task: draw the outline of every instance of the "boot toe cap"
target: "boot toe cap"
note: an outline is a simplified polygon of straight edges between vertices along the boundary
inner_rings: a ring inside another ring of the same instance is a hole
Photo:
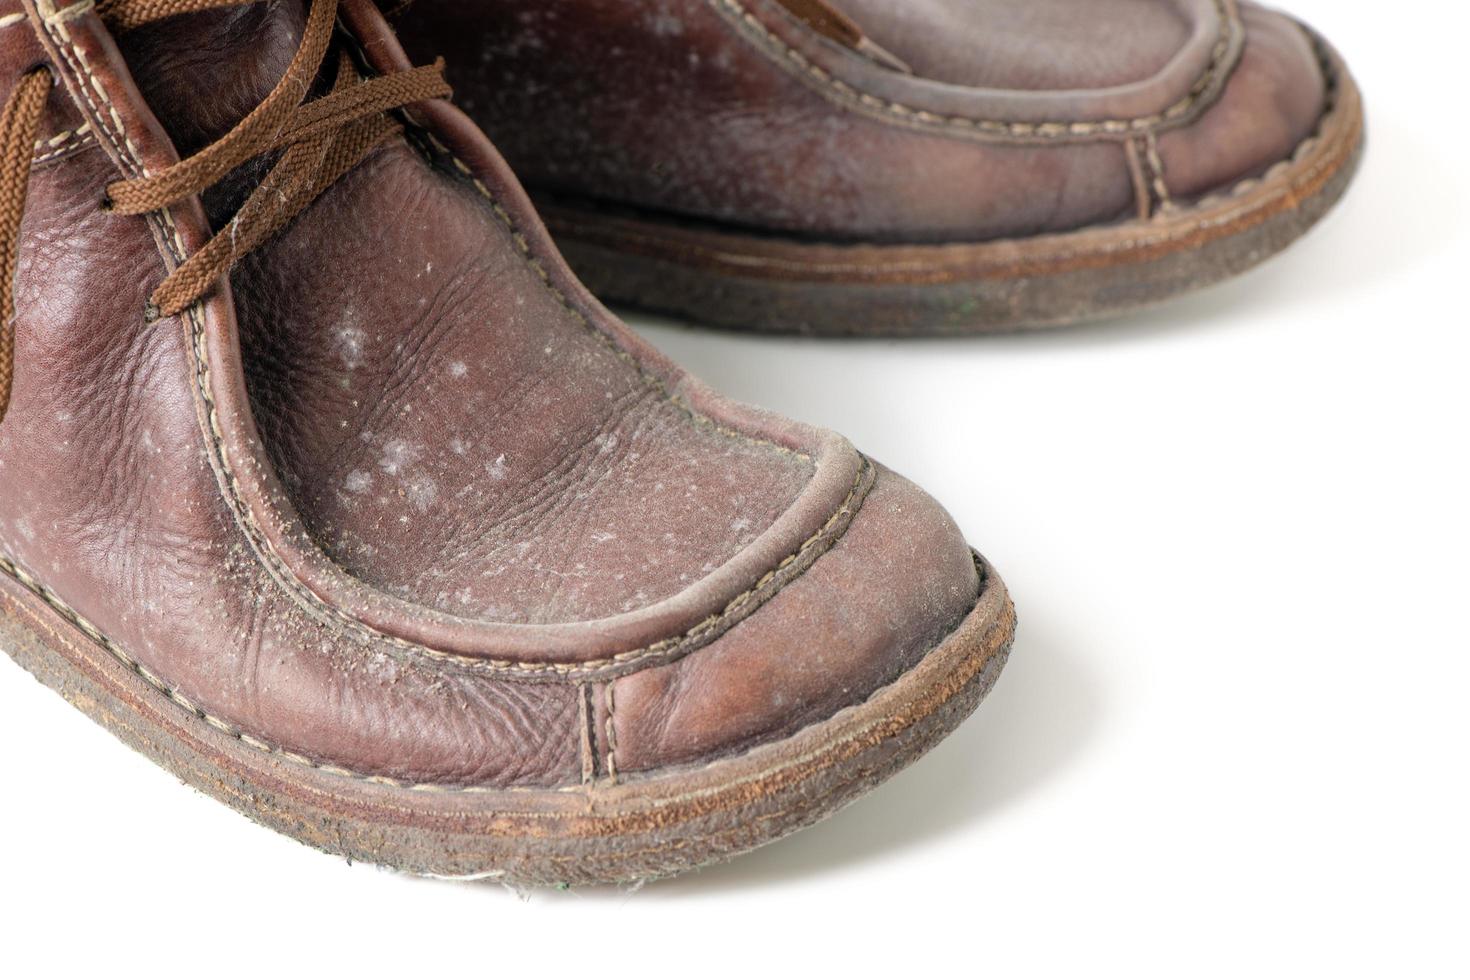
[[[1318,130],[1329,96],[1329,83],[1321,44],[1299,23],[1284,15],[1245,3],[1241,9],[1246,45],[1219,99],[1190,125],[1162,133],[1157,141],[1167,184],[1175,197],[1196,198],[1230,188],[1241,181],[1256,177],[1289,158]]]
[[[953,520],[937,503],[908,481],[878,466],[876,481],[845,535],[803,575],[715,642],[675,663],[617,680],[606,703],[615,765],[622,773],[710,761],[792,734],[865,700],[903,674],[958,627],[976,604],[982,585],[975,558]]]

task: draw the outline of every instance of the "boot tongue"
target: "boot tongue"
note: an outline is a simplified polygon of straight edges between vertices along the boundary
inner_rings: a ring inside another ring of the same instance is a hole
[[[258,105],[280,81],[300,45],[306,18],[307,0],[271,0],[177,16],[120,34],[116,39],[143,96],[174,143],[181,158],[186,158],[225,135]],[[204,196],[211,223],[218,227],[238,205],[262,171],[259,163],[243,167],[238,179]]]

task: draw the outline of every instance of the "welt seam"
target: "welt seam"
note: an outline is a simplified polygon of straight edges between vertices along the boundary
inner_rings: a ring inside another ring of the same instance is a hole
[[[1229,199],[1243,196],[1261,185],[1279,177],[1315,150],[1322,139],[1325,125],[1329,117],[1337,110],[1341,95],[1341,79],[1326,42],[1314,32],[1304,29],[1322,71],[1326,92],[1323,112],[1311,134],[1293,149],[1289,156],[1272,165],[1264,174],[1239,181],[1227,189],[1208,194],[1193,202],[1189,209],[1206,209]]]
[[[38,580],[0,553],[0,573],[18,583],[23,589],[41,600],[51,611],[80,632],[150,688],[199,721],[251,749],[286,762],[335,777],[417,793],[444,795],[542,794],[547,793],[585,794],[589,788],[579,783],[556,787],[516,786],[501,787],[455,784],[419,783],[383,776],[366,774],[326,764],[256,738],[231,723],[208,712],[160,678]],[[1,602],[61,643],[75,650],[73,642],[20,602],[0,591]],[[877,688],[858,702],[815,724],[822,724],[860,705],[869,703],[902,681],[908,672]],[[702,764],[700,771],[744,758],[768,746],[763,743]],[[977,554],[973,556],[980,576],[976,607],[984,596],[990,580],[987,571]],[[799,736],[805,727],[787,738]],[[541,816],[545,814],[529,813],[517,815]]]
[[[1206,68],[1182,98],[1159,112],[1133,118],[1092,121],[1055,120],[1037,123],[985,119],[956,114],[935,113],[863,91],[833,75],[779,37],[745,6],[744,0],[705,0],[709,5],[746,25],[757,40],[821,86],[836,94],[839,100],[907,123],[986,135],[1026,139],[1056,140],[1103,135],[1114,136],[1149,130],[1174,122],[1190,115],[1223,74],[1231,47],[1231,37],[1239,24],[1233,0],[1214,0],[1221,31]]]
[[[732,622],[752,612],[790,582],[779,582],[775,591],[763,598],[760,594],[790,567],[803,559],[860,506],[859,496],[872,464],[865,460],[846,499],[816,532],[718,612],[709,616],[681,634],[611,657],[571,664],[513,661],[472,657],[438,650],[382,632],[328,604],[297,579],[258,524],[244,496],[224,444],[224,438],[210,381],[203,319],[197,302],[184,315],[190,325],[196,390],[204,409],[211,447],[223,478],[221,485],[236,520],[269,575],[296,604],[312,615],[366,642],[380,642],[410,655],[488,675],[541,676],[579,678],[606,668],[634,668],[637,664],[719,635]],[[147,174],[142,155],[129,136],[108,95],[63,23],[45,23],[55,45],[82,83],[77,86],[126,169]],[[592,326],[551,281],[549,274],[532,255],[530,245],[492,193],[461,160],[449,153],[459,168],[469,175],[513,234],[522,255],[564,305],[608,345],[613,340]],[[161,240],[175,264],[183,262],[186,250],[169,208],[155,212],[162,225]],[[631,355],[613,345],[615,350],[655,383],[662,383],[643,372]],[[105,117],[86,85],[90,85],[107,108]],[[665,395],[676,405],[682,404],[664,385]],[[693,418],[702,418],[685,405]]]
[[[41,599],[45,604],[171,702],[214,729],[252,748],[328,774],[385,785],[417,789],[427,792],[473,792],[477,787],[410,785],[404,781],[355,773],[340,767],[326,765],[254,737],[228,721],[211,714],[138,661],[48,589],[14,563],[0,555],[0,569]],[[129,136],[106,90],[93,73],[84,55],[61,23],[47,21],[47,29],[63,58],[78,77],[78,88],[99,123],[99,129],[112,146],[125,171],[146,173],[146,163]],[[205,402],[218,461],[228,477],[237,516],[259,533],[250,509],[242,507],[237,480],[224,450],[217,409],[210,394],[203,319],[196,303],[186,314],[192,327],[196,387]],[[728,617],[734,609],[770,583],[780,571],[795,561],[854,509],[857,496],[871,465],[866,462],[845,501],[816,534],[757,582],[756,586],[728,605],[720,618]],[[186,250],[169,208],[164,208],[150,218],[161,226],[164,233],[160,237],[164,250],[176,262],[181,261]],[[612,729],[613,705],[612,685],[608,685],[609,729],[608,770],[616,780],[615,733]],[[270,548],[268,540],[251,539],[266,567],[281,560]],[[366,632],[366,626],[346,619],[348,626]],[[505,221],[510,216],[490,197]],[[107,115],[93,98],[93,90],[101,100]],[[537,789],[528,787],[511,787],[528,793]],[[318,598],[311,596],[325,610],[330,608]],[[482,793],[507,791],[482,788]],[[57,35],[66,41],[64,48]]]

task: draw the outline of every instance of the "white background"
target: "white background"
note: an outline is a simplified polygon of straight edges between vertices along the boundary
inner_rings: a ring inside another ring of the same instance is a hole
[[[941,343],[834,343],[742,337],[651,326],[654,341],[728,393],[833,427],[935,492],[1007,578],[1023,617],[1012,664],[979,714],[920,764],[824,825],[722,868],[642,889],[518,895],[502,888],[417,881],[323,856],[254,826],[140,759],[1,657],[0,971],[17,978],[54,974],[56,967],[170,976],[439,976],[685,976],[964,972],[990,976],[1470,976],[1470,763],[1470,488],[1465,451],[1470,385],[1466,36],[1470,23],[1461,3],[1293,0],[1350,57],[1369,101],[1371,147],[1359,184],[1338,213],[1287,255],[1243,279],[1125,322],[1040,335]]]

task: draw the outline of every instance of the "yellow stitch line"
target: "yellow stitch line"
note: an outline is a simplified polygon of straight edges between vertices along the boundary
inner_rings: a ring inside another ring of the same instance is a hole
[[[1237,15],[1227,0],[1214,0],[1220,23],[1221,37],[1212,48],[1210,60],[1203,73],[1190,87],[1188,96],[1171,106],[1162,113],[1131,120],[1109,120],[1094,122],[1054,122],[1039,124],[1011,124],[959,116],[942,117],[942,124],[958,128],[979,128],[1024,137],[1038,136],[1050,138],[1067,135],[1082,136],[1150,127],[1162,121],[1175,119],[1193,110],[1200,99],[1212,86],[1223,68],[1238,21]],[[834,77],[784,41],[741,4],[741,0],[706,0],[717,9],[721,7],[747,25],[764,44],[774,48],[788,60],[827,87],[864,106],[881,110],[900,118],[931,121],[936,117],[901,103],[862,92]]]
[[[607,718],[605,724],[605,734],[607,746],[606,766],[610,782],[615,784],[618,778],[617,759],[617,748],[615,722],[615,697],[614,693],[615,681],[609,681],[605,688],[605,704],[607,712]]]
[[[34,146],[35,150],[40,151],[49,148],[54,148],[71,139],[84,137],[90,135],[90,123],[84,123],[75,129],[61,132],[45,140],[36,140]]]
[[[1299,163],[1318,147],[1322,136],[1322,127],[1326,120],[1337,108],[1338,94],[1336,90],[1339,82],[1336,69],[1326,50],[1319,42],[1314,45],[1320,68],[1323,72],[1329,89],[1329,94],[1318,129],[1300,143],[1283,164]],[[1217,207],[1232,198],[1242,196],[1259,186],[1261,182],[1258,178],[1248,178],[1227,189],[1214,192],[1183,207],[1175,206],[1175,214],[1202,211]]]
[[[1152,186],[1154,192],[1158,199],[1160,207],[1166,209],[1172,207],[1172,198],[1165,179],[1165,170],[1155,133],[1151,130],[1144,139],[1145,149],[1145,156],[1149,166]]]
[[[28,16],[23,12],[0,16],[0,29],[4,29],[25,22]]]
[[[33,165],[39,165],[49,163],[67,156],[72,153],[85,147],[94,144],[95,140],[88,135],[66,144],[34,156],[32,161]]]
[[[46,22],[44,25],[62,57],[74,73],[85,76],[90,80],[90,72],[80,54],[63,25]],[[102,111],[91,95],[88,84],[80,84],[77,89],[94,116],[102,123]],[[115,145],[118,139],[108,132]]]
[[[40,0],[37,4],[38,11],[47,25],[54,25],[58,28],[63,30],[66,22],[80,18],[90,12],[94,6],[93,0],[87,0],[83,2],[59,8],[50,0]]]
[[[130,669],[156,691],[229,736],[254,749],[304,767],[364,782],[421,792],[448,793],[532,792],[524,787],[497,788],[426,784],[407,785],[403,781],[384,776],[356,774],[339,767],[321,765],[298,753],[275,747],[259,739],[242,732],[220,719],[203,712],[145,667],[134,663],[127,663]],[[9,559],[0,558],[0,570],[25,586],[25,573]],[[55,610],[71,622],[81,621],[81,617],[63,607]],[[102,647],[121,659],[118,648],[109,641]],[[26,587],[39,597],[45,599],[40,588]]]
[[[260,546],[259,552],[281,561],[268,540],[254,537],[259,532],[241,498],[241,491],[224,449],[215,406],[209,389],[207,364],[203,347],[203,324],[196,311],[190,310],[190,318],[194,325],[196,357],[202,379],[199,391],[210,409],[208,414],[216,439],[215,447],[225,465],[235,497],[253,531],[250,538]],[[656,654],[701,635],[709,630],[697,627],[682,636],[609,658],[575,665],[517,664],[515,670],[534,673],[582,673]],[[389,636],[345,616],[308,593],[307,600],[324,612],[364,635],[374,636],[408,652],[426,655],[435,659],[446,659],[481,668],[483,663],[451,655]],[[806,539],[794,555],[788,557],[780,568],[803,555],[846,515],[851,513],[851,505],[867,469],[865,465],[856,479],[848,497],[817,533]],[[758,588],[744,593],[727,607],[725,615],[730,615],[742,608]],[[290,576],[289,569],[279,568],[278,573]],[[762,581],[768,583],[772,576],[768,575]]]

